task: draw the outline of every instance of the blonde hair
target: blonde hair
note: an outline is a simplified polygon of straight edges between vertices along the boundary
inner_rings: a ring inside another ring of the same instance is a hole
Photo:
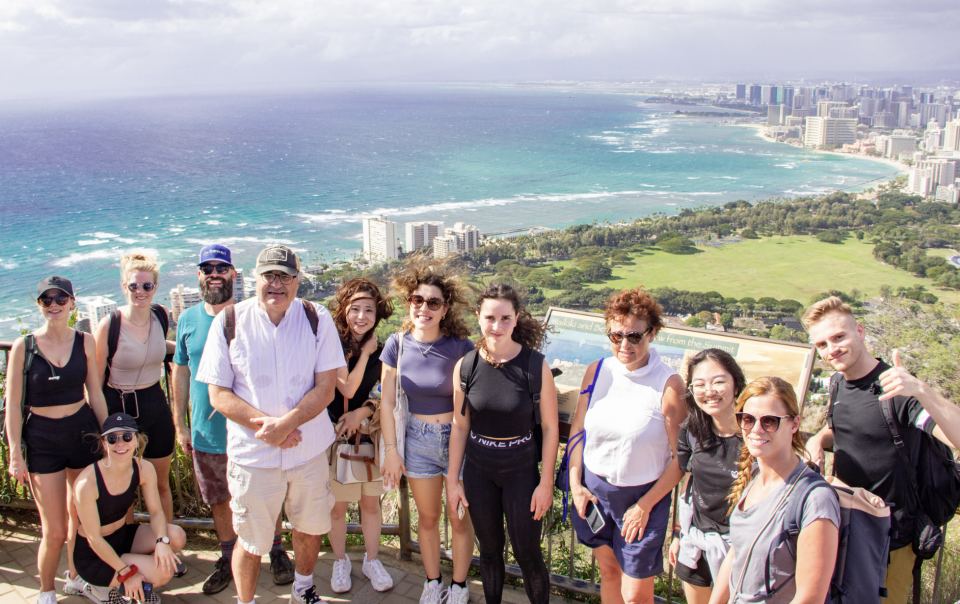
[[[836,296],[831,296],[810,306],[802,316],[801,321],[804,327],[808,330],[814,325],[822,321],[830,314],[837,313],[854,317],[851,307]]]
[[[135,432],[137,445],[133,455],[138,458],[142,458],[143,453],[148,442],[148,437],[144,434],[139,432]],[[104,458],[108,455],[107,450],[107,446],[105,442],[105,437],[102,437],[98,434],[91,434],[87,436],[97,439],[97,448],[102,458]]]
[[[757,378],[748,384],[738,398],[736,406],[737,412],[741,412],[746,402],[753,397],[771,395],[775,396],[786,406],[791,419],[800,415],[800,411],[794,388],[786,381],[778,377],[770,376]],[[730,508],[728,513],[732,514],[736,507],[747,486],[753,478],[753,465],[756,460],[750,453],[745,441],[741,448],[738,466],[738,475],[727,498]],[[792,445],[794,452],[803,458],[807,458],[804,439],[799,429],[792,437]]]
[[[120,262],[121,272],[121,277],[125,284],[128,278],[132,273],[137,271],[150,272],[153,276],[154,283],[158,285],[159,269],[159,264],[156,257],[152,256],[140,251],[129,252],[121,256]]]

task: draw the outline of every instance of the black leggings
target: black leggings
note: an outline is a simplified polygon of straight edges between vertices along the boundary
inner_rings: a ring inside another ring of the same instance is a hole
[[[549,602],[549,575],[540,549],[541,535],[541,521],[534,520],[530,507],[533,494],[540,481],[537,463],[535,440],[515,448],[505,449],[489,448],[468,440],[466,450],[463,477],[465,494],[470,505],[469,510],[480,550],[480,569],[485,599],[488,604],[501,604],[505,573],[504,550],[505,544],[504,515],[514,555],[522,571],[525,593],[532,604],[545,604]]]

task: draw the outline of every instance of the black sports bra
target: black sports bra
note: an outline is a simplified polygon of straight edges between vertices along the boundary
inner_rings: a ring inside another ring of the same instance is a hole
[[[135,500],[136,490],[140,483],[140,476],[139,463],[133,463],[133,473],[130,485],[125,491],[117,495],[110,494],[106,486],[99,468],[99,463],[94,463],[96,477],[99,494],[97,505],[101,526],[106,526],[124,518],[127,512]]]
[[[26,402],[31,407],[50,407],[73,404],[84,400],[85,396],[84,386],[87,375],[87,361],[84,346],[83,333],[76,331],[71,356],[64,367],[56,367],[38,350],[31,364],[27,379],[27,393]]]

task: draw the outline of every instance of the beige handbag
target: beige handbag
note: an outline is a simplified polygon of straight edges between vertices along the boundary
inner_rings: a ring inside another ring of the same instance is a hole
[[[379,440],[379,410],[378,405],[374,404],[374,414],[370,421],[366,421],[356,433],[352,443],[345,437],[341,437],[329,449],[330,453],[329,462],[334,468],[333,474],[336,481],[342,484],[349,484],[378,481],[382,479],[378,460],[376,440],[368,438],[374,442],[360,442],[363,436],[370,436]],[[335,429],[338,434],[343,424],[342,419],[337,425]],[[344,400],[344,413],[347,412],[348,401]],[[374,401],[366,401],[366,405]]]

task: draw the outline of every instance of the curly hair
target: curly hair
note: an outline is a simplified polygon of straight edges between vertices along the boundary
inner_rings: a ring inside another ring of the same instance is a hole
[[[775,396],[786,406],[791,419],[800,415],[800,410],[794,389],[788,382],[778,377],[771,376],[758,378],[749,383],[737,399],[737,412],[741,411],[747,401],[753,397],[771,395]],[[740,456],[738,464],[738,476],[734,482],[727,500],[730,505],[729,514],[733,513],[745,489],[753,478],[753,466],[755,459],[750,453],[745,442],[741,448]],[[795,453],[803,459],[809,459],[805,447],[804,438],[800,430],[793,434],[792,447]]]
[[[354,278],[343,284],[328,304],[331,315],[337,328],[343,349],[345,358],[349,362],[354,356],[358,356],[363,346],[371,337],[375,337],[375,332],[381,321],[389,318],[393,313],[393,304],[381,291],[375,283],[365,278]],[[354,297],[360,294],[365,294],[375,302],[376,316],[373,327],[358,341],[351,335],[347,320],[347,315]]]
[[[492,283],[483,289],[476,300],[475,309],[479,317],[484,300],[507,300],[511,303],[516,314],[516,324],[511,337],[513,341],[533,350],[539,350],[546,344],[547,332],[551,329],[546,324],[536,320],[527,309],[516,289],[506,283]],[[477,343],[477,348],[487,352],[486,339],[481,337]]]
[[[647,322],[649,328],[659,330],[665,325],[662,318],[663,310],[659,303],[639,286],[633,289],[624,290],[614,293],[604,304],[604,318],[608,325],[611,320],[624,318],[631,315]]]
[[[702,350],[688,360],[686,367],[686,391],[684,397],[689,416],[683,425],[689,430],[705,450],[719,444],[713,420],[697,404],[691,386],[695,369],[702,363],[711,360],[715,362],[733,378],[734,386],[734,398],[739,397],[746,385],[746,380],[742,370],[733,357],[725,351],[714,348]]]
[[[156,257],[140,251],[126,253],[122,255],[120,260],[121,276],[124,286],[128,278],[133,272],[140,271],[152,273],[154,283],[159,285],[159,264]]]
[[[409,298],[420,285],[430,285],[440,288],[447,310],[440,324],[440,330],[443,335],[463,339],[470,337],[471,331],[463,315],[469,303],[471,288],[457,272],[456,257],[449,257],[445,259],[436,259],[421,253],[409,257],[395,277],[392,284],[392,294],[407,303]],[[408,313],[405,317],[401,328],[403,332],[411,330],[413,325]]]

